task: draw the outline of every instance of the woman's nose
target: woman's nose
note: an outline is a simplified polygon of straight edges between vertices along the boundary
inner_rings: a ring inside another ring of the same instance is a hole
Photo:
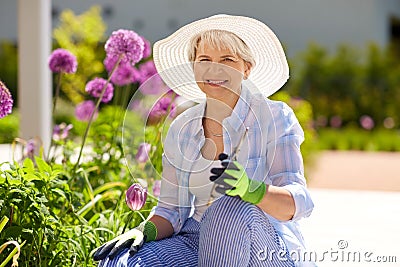
[[[217,73],[223,70],[223,65],[215,62],[210,62],[210,64],[208,70],[209,71],[215,73]]]

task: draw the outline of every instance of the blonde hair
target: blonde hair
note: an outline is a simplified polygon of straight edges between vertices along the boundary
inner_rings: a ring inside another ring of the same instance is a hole
[[[191,62],[195,61],[197,51],[200,47],[206,43],[219,50],[223,49],[227,49],[244,60],[246,62],[250,63],[253,68],[256,63],[253,55],[250,49],[244,41],[235,34],[231,32],[223,30],[217,30],[208,30],[200,33],[196,35],[190,40],[188,53],[189,59]]]

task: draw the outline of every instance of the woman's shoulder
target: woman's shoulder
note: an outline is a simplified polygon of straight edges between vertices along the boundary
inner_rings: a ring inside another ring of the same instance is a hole
[[[265,110],[266,107],[274,117],[278,116],[279,117],[283,116],[294,115],[294,113],[291,107],[286,103],[282,101],[276,100],[272,100],[268,98],[261,94],[254,94],[252,95],[251,104],[253,107],[257,106],[261,106],[261,110]]]

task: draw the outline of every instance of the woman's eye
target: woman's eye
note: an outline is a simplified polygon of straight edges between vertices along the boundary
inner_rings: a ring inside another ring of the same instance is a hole
[[[230,62],[234,62],[235,61],[231,58],[224,58],[224,61]]]
[[[205,62],[209,61],[209,59],[200,59],[199,62]]]

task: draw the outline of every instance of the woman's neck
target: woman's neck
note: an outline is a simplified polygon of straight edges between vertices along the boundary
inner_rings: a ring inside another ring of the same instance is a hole
[[[233,94],[227,94],[226,98],[223,99],[207,98],[206,103],[205,117],[213,119],[219,121],[217,122],[222,122],[223,119],[230,116],[240,96],[235,93],[231,93]]]

